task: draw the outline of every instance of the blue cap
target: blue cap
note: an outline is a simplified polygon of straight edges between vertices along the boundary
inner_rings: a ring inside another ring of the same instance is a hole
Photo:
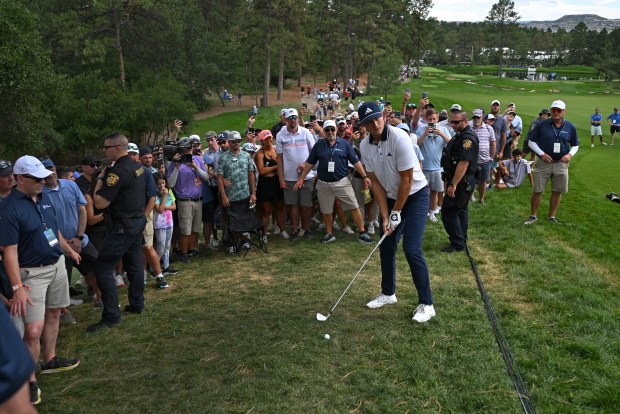
[[[48,157],[43,157],[39,159],[45,168],[55,167],[55,165],[53,161]]]
[[[397,125],[397,128],[404,130],[409,133],[410,133],[410,129],[408,125],[405,123],[399,123],[401,124]]]
[[[358,122],[363,125],[371,121],[371,120],[382,116],[382,113],[379,105],[374,102],[366,102],[358,108],[358,113],[360,118]]]

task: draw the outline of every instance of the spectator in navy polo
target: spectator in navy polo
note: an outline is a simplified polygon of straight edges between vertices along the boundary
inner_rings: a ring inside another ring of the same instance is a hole
[[[4,249],[4,259],[7,273],[13,292],[11,307],[11,313],[23,319],[25,328],[24,341],[29,350],[34,361],[38,363],[41,350],[41,339],[43,339],[43,362],[40,373],[60,372],[69,370],[78,366],[80,362],[77,358],[68,360],[56,356],[56,347],[61,309],[70,305],[69,288],[63,253],[76,263],[80,263],[80,255],[72,249],[59,230],[55,210],[50,201],[42,192],[45,179],[51,174],[37,158],[26,155],[16,161],[13,171],[17,184],[0,204],[0,244]],[[32,403],[40,403],[40,393],[34,371],[29,379]]]

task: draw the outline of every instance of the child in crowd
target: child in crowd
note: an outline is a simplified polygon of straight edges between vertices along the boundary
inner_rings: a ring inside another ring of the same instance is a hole
[[[156,243],[156,250],[162,262],[162,272],[168,275],[177,273],[177,271],[169,267],[170,248],[173,230],[173,224],[172,211],[176,209],[175,197],[172,191],[169,187],[165,175],[158,172],[154,176],[157,187],[157,192],[153,223],[154,227]]]
[[[530,164],[522,158],[523,153],[519,148],[512,150],[512,158],[509,160],[499,161],[498,171],[501,175],[504,182],[497,184],[497,189],[508,188],[514,188],[520,186],[526,175],[529,177],[530,183],[533,186],[533,179],[531,171]]]

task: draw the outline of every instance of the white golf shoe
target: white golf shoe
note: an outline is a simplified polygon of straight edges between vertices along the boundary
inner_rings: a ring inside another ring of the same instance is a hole
[[[420,304],[414,311],[413,314],[412,321],[420,323],[424,323],[428,321],[436,315],[433,305]]]
[[[390,304],[396,303],[397,301],[395,294],[391,295],[384,295],[383,293],[379,293],[374,299],[369,302],[365,305],[369,308],[379,308],[385,305]]]

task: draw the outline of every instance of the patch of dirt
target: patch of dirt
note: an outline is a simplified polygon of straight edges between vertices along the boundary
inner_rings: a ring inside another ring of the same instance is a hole
[[[255,104],[259,107],[262,94],[258,95],[253,94],[243,95],[241,104],[239,106],[235,90],[230,92],[233,94],[233,100],[229,101],[225,101],[225,107],[219,101],[211,107],[204,111],[196,113],[194,117],[197,120],[216,116],[222,113],[246,110],[250,112]],[[300,87],[294,86],[289,89],[282,90],[282,99],[277,101],[277,91],[270,92],[269,97],[269,106],[275,106],[287,104],[294,104],[298,102],[304,102],[310,104],[314,104],[315,100],[312,96],[308,98],[305,94],[301,98]],[[311,82],[301,82],[305,85],[311,84],[312,89],[315,85],[318,89],[327,89],[327,82],[314,84]],[[366,87],[368,78],[367,73],[358,77],[360,87]]]

